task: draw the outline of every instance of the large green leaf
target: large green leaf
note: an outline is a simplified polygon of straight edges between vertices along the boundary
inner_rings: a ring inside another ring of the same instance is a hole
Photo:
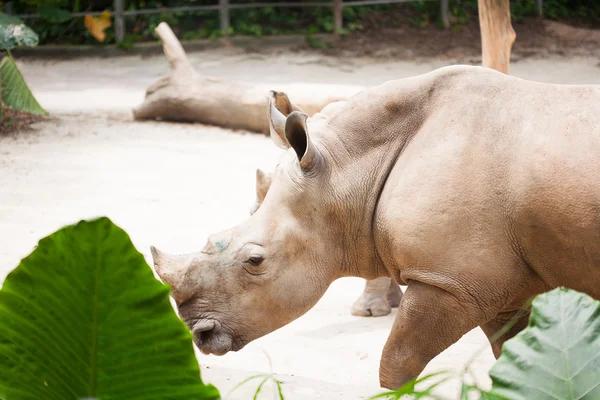
[[[46,115],[47,113],[40,105],[32,94],[23,77],[17,67],[12,57],[9,55],[3,58],[0,62],[0,83],[2,86],[1,94],[2,94],[1,102],[15,110],[28,112],[33,114]]]
[[[532,400],[543,399],[596,400],[600,399],[600,302],[582,293],[562,288],[558,288],[534,298],[528,327],[503,345],[501,356],[490,372],[493,382],[492,393],[513,400]]]
[[[18,46],[25,46],[34,47],[38,44],[39,39],[36,33],[19,19],[0,12],[0,50],[10,50]]]
[[[66,10],[60,8],[53,4],[41,4],[38,8],[38,13],[43,20],[53,23],[62,23],[67,21],[71,19],[72,17],[70,12]]]
[[[191,336],[170,305],[167,286],[157,281],[142,255],[135,249],[126,233],[106,217],[66,227],[41,240],[38,246],[6,279],[0,293],[0,396],[8,400],[71,400],[93,398],[101,400],[167,400],[218,399],[219,395],[214,386],[202,384],[198,364],[194,354]]]

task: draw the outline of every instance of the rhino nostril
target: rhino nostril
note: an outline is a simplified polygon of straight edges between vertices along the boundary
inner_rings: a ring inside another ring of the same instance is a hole
[[[205,321],[199,321],[193,326],[192,331],[193,336],[195,341],[199,347],[203,346],[204,344],[210,337],[213,333],[215,326],[215,321],[209,321],[203,320]]]
[[[213,330],[208,330],[210,331],[205,331],[201,332],[199,336],[197,341],[199,345],[199,346],[203,346],[204,344],[209,338],[212,334]]]

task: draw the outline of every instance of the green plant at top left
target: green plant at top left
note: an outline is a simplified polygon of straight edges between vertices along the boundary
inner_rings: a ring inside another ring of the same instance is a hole
[[[5,53],[0,62],[0,121],[3,118],[1,106],[6,106],[18,111],[41,115],[47,115],[47,113],[40,105],[31,92],[16,64],[10,51],[19,46],[35,47],[38,43],[38,36],[34,31],[24,24],[21,20],[0,12],[0,52]]]

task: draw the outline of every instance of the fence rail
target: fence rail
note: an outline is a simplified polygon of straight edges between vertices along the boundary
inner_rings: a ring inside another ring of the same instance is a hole
[[[238,9],[264,8],[268,7],[277,8],[287,8],[328,7],[333,8],[333,16],[334,34],[341,34],[343,26],[342,10],[346,7],[416,2],[421,0],[355,0],[351,1],[335,0],[327,2],[288,2],[266,3],[231,3],[227,0],[218,0],[219,4],[195,6],[187,6],[133,10],[124,10],[125,0],[114,0],[113,14],[115,22],[115,41],[119,42],[125,39],[125,16],[157,14],[169,12],[219,11],[220,17],[220,29],[225,32],[229,30],[230,24],[229,10]],[[448,0],[424,0],[428,1],[439,1],[441,18],[444,25],[447,29],[450,24]],[[71,17],[82,17],[86,15],[99,16],[102,12],[79,12],[71,13]],[[40,18],[39,14],[21,14],[15,16],[23,19]],[[543,0],[536,0],[537,11],[540,16],[543,12]],[[12,1],[8,1],[5,5],[5,12],[12,15]]]

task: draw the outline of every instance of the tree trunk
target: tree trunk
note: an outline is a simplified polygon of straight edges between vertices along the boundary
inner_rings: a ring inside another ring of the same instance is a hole
[[[516,34],[511,26],[510,5],[509,0],[478,0],[478,5],[482,44],[482,62],[483,66],[497,70],[506,74],[510,73],[509,72],[510,57],[512,46],[516,38]]]
[[[343,9],[342,4],[343,0],[334,0],[333,3],[333,8],[334,30],[334,34],[339,37],[342,33],[343,25]]]
[[[134,119],[139,120],[155,119],[160,120],[203,123],[227,128],[240,129],[256,132],[268,133],[267,100],[269,90],[285,91],[292,100],[309,115],[319,112],[324,106],[332,102],[346,99],[362,90],[363,87],[331,85],[309,85],[305,84],[265,85],[238,83],[201,75],[192,67],[182,46],[168,25],[163,22],[155,29],[163,44],[163,49],[170,66],[169,74],[159,79],[148,88],[143,103],[133,110]]]

